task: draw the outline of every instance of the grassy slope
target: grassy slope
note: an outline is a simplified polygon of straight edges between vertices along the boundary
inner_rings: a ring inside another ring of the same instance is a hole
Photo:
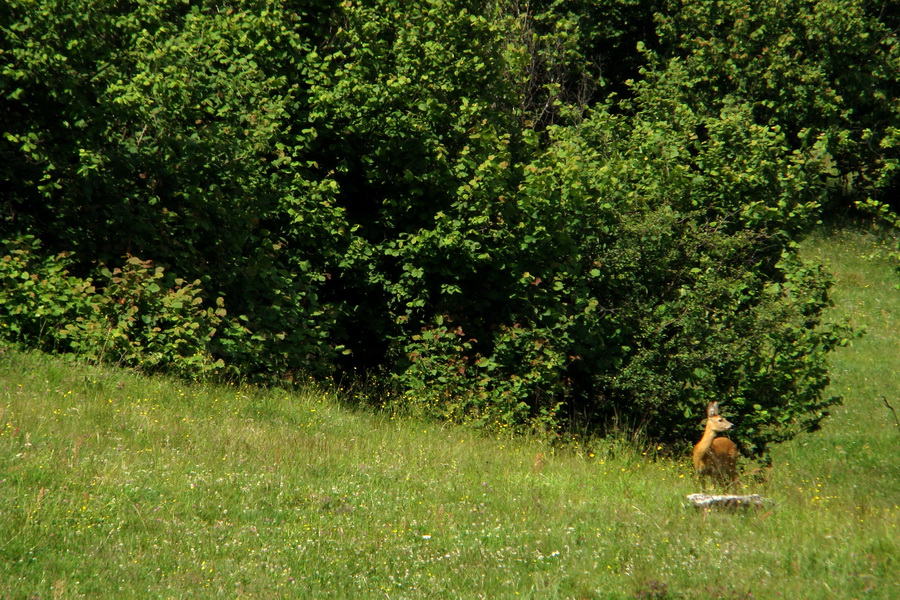
[[[0,355],[0,598],[134,597],[465,598],[900,598],[900,458],[897,453],[900,432],[880,398],[883,393],[900,409],[900,296],[885,262],[863,256],[873,253],[871,238],[847,233],[807,243],[808,253],[830,258],[838,275],[835,315],[869,327],[869,335],[835,356],[833,389],[847,399],[823,430],[777,448],[771,479],[761,492],[779,502],[774,511],[743,514],[701,514],[683,507],[684,495],[696,490],[687,461],[654,460],[621,444],[604,444],[556,452],[534,440],[486,440],[468,431],[350,411],[323,395],[188,385],[9,352]]]

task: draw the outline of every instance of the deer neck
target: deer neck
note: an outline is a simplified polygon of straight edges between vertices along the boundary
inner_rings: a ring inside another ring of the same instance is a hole
[[[717,435],[717,432],[711,427],[706,427],[705,431],[698,444],[698,447],[702,448],[704,452],[709,449],[713,441]]]
[[[701,462],[706,454],[708,452],[717,433],[712,427],[707,426],[703,435],[700,440],[695,446],[693,456],[694,464],[699,467]]]

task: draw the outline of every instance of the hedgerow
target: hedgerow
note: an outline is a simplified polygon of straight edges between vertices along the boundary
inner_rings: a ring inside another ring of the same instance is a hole
[[[0,175],[9,185],[0,202],[0,231],[7,240],[0,333],[16,343],[192,376],[225,373],[267,382],[376,373],[397,392],[394,401],[437,418],[519,430],[633,424],[655,439],[678,444],[693,435],[707,401],[717,400],[739,426],[736,434],[750,455],[819,423],[839,398],[826,398],[827,354],[852,334],[822,320],[831,281],[822,269],[798,259],[797,241],[834,207],[867,206],[890,222],[897,161],[898,13],[861,2],[778,2],[612,0],[596,3],[271,0],[230,7],[207,1],[68,2],[15,0],[0,7]]]

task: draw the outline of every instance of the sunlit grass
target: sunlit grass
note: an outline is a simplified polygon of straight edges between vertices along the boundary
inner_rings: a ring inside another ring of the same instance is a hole
[[[684,495],[697,491],[687,455],[676,460],[653,457],[653,448],[634,448],[622,442],[586,441],[563,450],[536,439],[486,439],[469,430],[348,409],[331,393],[192,385],[6,350],[0,362],[0,598],[189,598],[234,597],[281,598],[899,598],[900,434],[880,396],[900,406],[900,297],[889,269],[865,234],[845,233],[807,243],[807,254],[828,258],[837,274],[834,315],[868,328],[868,335],[834,355],[833,391],[847,398],[822,430],[776,448],[769,482],[752,488],[777,502],[771,511],[702,514],[684,506]]]

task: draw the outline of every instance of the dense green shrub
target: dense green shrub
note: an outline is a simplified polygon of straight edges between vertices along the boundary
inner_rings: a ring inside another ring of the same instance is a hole
[[[825,398],[825,355],[849,333],[821,322],[829,284],[826,273],[797,259],[796,243],[836,197],[878,203],[897,171],[897,13],[858,2],[779,2],[614,0],[592,3],[541,2],[260,0],[231,7],[208,1],[70,2],[13,0],[0,7],[0,176],[10,184],[0,200],[0,231],[10,240],[41,239],[44,251],[19,245],[6,248],[0,318],[7,340],[189,374],[227,370],[270,380],[373,370],[385,373],[407,405],[437,417],[478,423],[487,428],[556,429],[578,421],[599,429],[616,422],[643,426],[649,437],[679,443],[693,436],[707,400],[722,402],[749,454],[817,424],[837,399]]]
[[[490,248],[491,267],[481,271],[487,278],[461,290],[460,297],[483,302],[485,310],[453,310],[448,302],[407,344],[408,368],[399,376],[414,397],[444,416],[470,415],[499,427],[538,422],[542,428],[571,416],[605,425],[615,420],[642,424],[653,438],[674,441],[691,436],[709,399],[724,402],[742,425],[738,434],[749,452],[764,452],[767,443],[815,426],[837,399],[821,398],[828,380],[824,362],[828,351],[848,338],[845,329],[820,324],[820,314],[827,304],[828,278],[823,272],[798,261],[792,235],[816,214],[824,190],[817,143],[803,152],[786,150],[776,130],[746,126],[746,114],[739,106],[718,115],[667,112],[672,93],[661,83],[641,89],[635,116],[627,118],[599,110],[577,128],[557,128],[548,150],[526,167],[516,196],[501,204],[484,202],[483,221],[509,223],[506,239],[494,232],[481,243]],[[696,139],[699,128],[707,131],[705,142]]]
[[[106,362],[149,370],[165,369],[185,376],[196,377],[224,369],[224,361],[213,358],[214,336],[225,337],[230,333],[223,319],[227,315],[222,297],[216,299],[215,307],[206,307],[200,281],[190,282],[168,276],[162,267],[128,256],[121,268],[100,269],[96,277],[78,278],[69,272],[72,262],[68,255],[42,256],[39,242],[30,237],[21,240],[4,242],[6,253],[0,262],[0,333],[6,341],[49,351],[72,352],[98,362]]]
[[[52,257],[41,256],[40,242],[26,235],[22,240],[3,240],[3,256],[0,262],[0,308],[1,314],[0,325],[3,339],[48,351],[55,350],[60,332],[68,321],[74,321],[82,315],[89,314],[91,298],[95,291],[90,281],[70,275],[68,268],[71,262],[65,253]]]
[[[0,159],[14,188],[3,200],[3,228],[11,234],[32,230],[52,252],[68,251],[80,261],[72,266],[77,275],[86,276],[94,260],[108,265],[129,254],[145,257],[191,281],[198,279],[209,293],[228,297],[233,324],[250,330],[242,343],[221,348],[222,358],[248,372],[326,371],[336,350],[328,341],[333,315],[317,299],[346,223],[333,203],[334,184],[306,153],[316,132],[304,124],[305,59],[321,30],[304,21],[330,12],[329,2],[244,3],[241,9],[223,9],[215,2],[135,2],[124,11],[107,2],[48,2],[11,2],[4,6],[2,88]]]
[[[900,14],[891,2],[867,2],[860,0],[769,0],[749,2],[745,0],[718,0],[714,1],[670,0],[658,16],[658,29],[666,55],[682,61],[694,78],[692,105],[718,106],[733,99],[751,106],[754,122],[783,128],[788,145],[796,148],[806,136],[821,137],[833,158],[832,187],[843,198],[842,206],[878,193],[886,186],[885,169],[892,172],[899,157],[891,139],[900,116],[897,98],[900,93]]]

